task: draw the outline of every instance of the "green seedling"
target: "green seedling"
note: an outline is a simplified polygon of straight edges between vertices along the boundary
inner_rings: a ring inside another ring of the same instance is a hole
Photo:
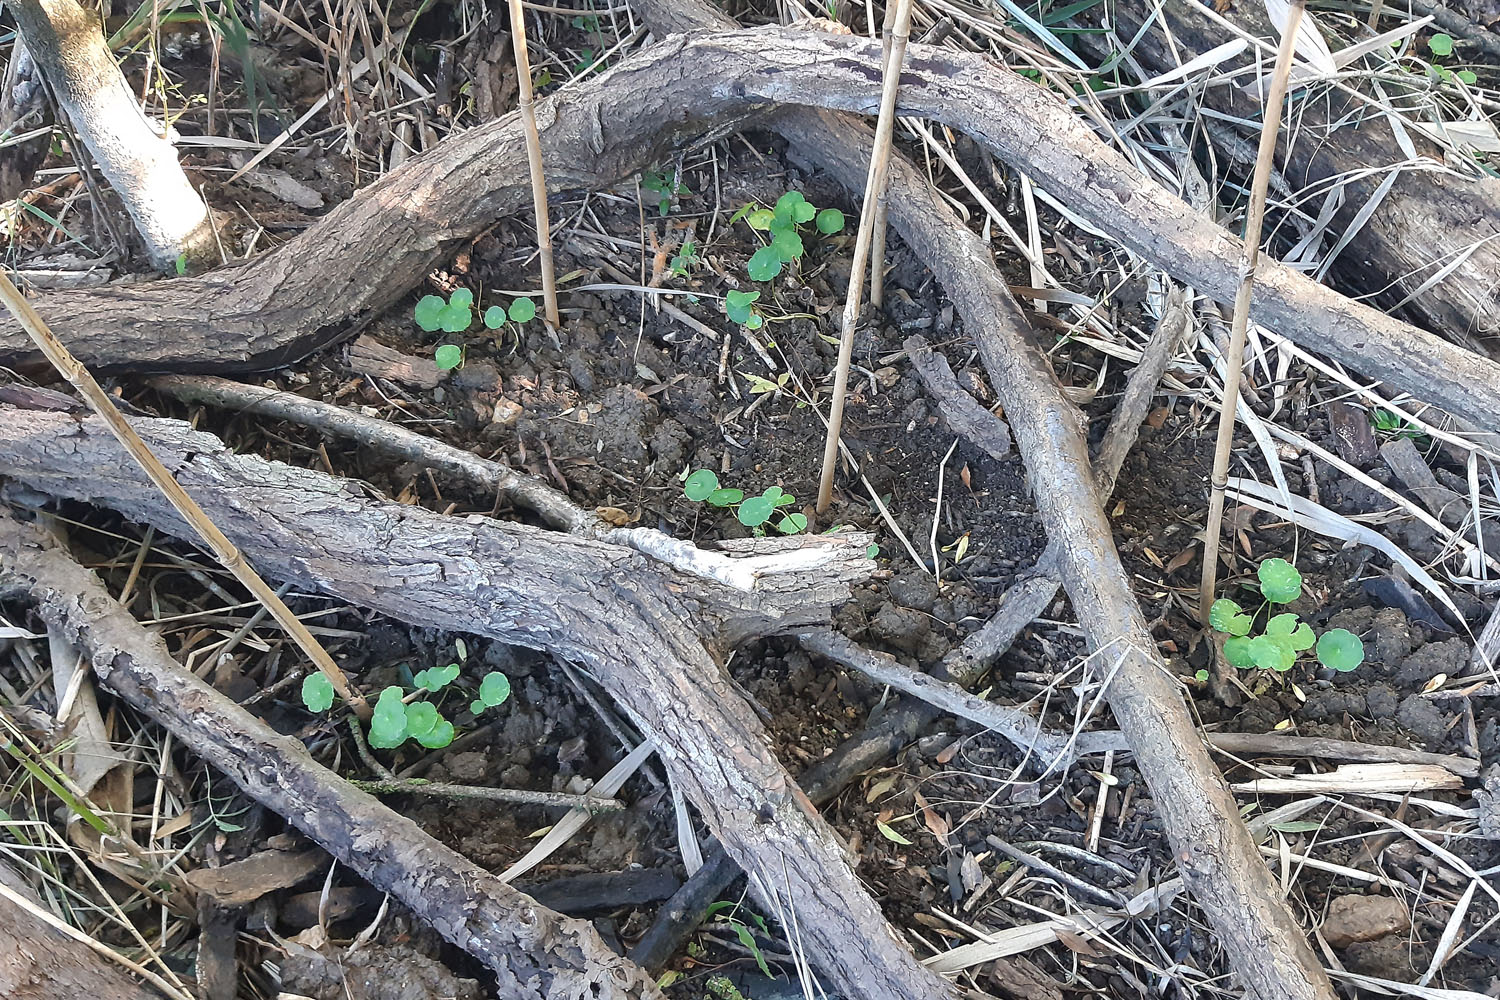
[[[475,716],[480,715],[487,708],[497,707],[509,698],[512,688],[508,677],[500,672],[490,672],[481,681],[478,698],[471,702],[470,709]]]
[[[794,534],[807,528],[807,517],[799,512],[784,512],[780,509],[795,504],[795,498],[777,486],[768,487],[760,496],[747,496],[742,490],[721,487],[717,476],[712,470],[702,469],[693,472],[685,478],[683,487],[686,498],[694,502],[702,502],[717,508],[733,510],[739,522],[759,534],[764,534],[767,524],[780,513],[773,526],[781,534]]]
[[[779,276],[785,267],[801,259],[807,250],[801,227],[811,224],[821,235],[832,236],[844,230],[845,219],[841,210],[829,208],[819,210],[798,191],[784,193],[771,209],[753,202],[743,205],[731,216],[730,223],[744,221],[751,229],[764,234],[768,242],[753,253],[746,265],[746,272],[751,281],[770,281]],[[749,306],[760,293],[732,292],[726,296],[725,310],[730,319],[753,330],[761,325],[762,315]]]
[[[454,741],[455,727],[441,713],[436,705],[426,700],[408,700],[401,687],[392,684],[382,691],[374,707],[367,738],[370,746],[379,749],[396,749],[411,739],[430,749],[446,747]],[[476,717],[486,709],[503,703],[510,696],[511,688],[508,678],[501,672],[490,672],[480,682],[477,699],[469,705]],[[304,677],[302,688],[303,703],[310,712],[321,713],[331,708],[335,697],[332,685],[320,672]],[[424,669],[412,679],[418,692],[439,693],[459,678],[461,668],[458,663]]]
[[[670,273],[678,277],[687,277],[693,268],[699,265],[701,261],[694,240],[690,238],[685,240],[681,248],[671,261],[669,267]]]
[[[1292,612],[1270,614],[1260,634],[1254,634],[1255,622],[1262,612],[1297,600],[1302,590],[1302,576],[1295,566],[1283,559],[1273,558],[1262,562],[1257,571],[1263,604],[1248,614],[1236,601],[1225,598],[1214,602],[1209,611],[1209,624],[1213,629],[1229,636],[1223,644],[1226,661],[1239,669],[1259,668],[1283,672],[1291,669],[1300,654],[1316,646],[1315,655],[1324,666],[1343,672],[1354,670],[1364,659],[1363,645],[1359,637],[1344,629],[1333,629],[1317,639],[1310,627]]]
[[[439,295],[427,295],[420,299],[414,309],[414,320],[425,332],[465,333],[473,324],[474,293],[466,288],[458,288],[446,301]],[[536,304],[530,297],[520,296],[507,306],[491,305],[482,315],[483,326],[491,330],[499,329],[508,321],[520,326],[534,318],[536,314]],[[434,362],[440,370],[450,370],[459,366],[463,359],[463,349],[457,345],[443,344],[434,351]]]
[[[735,933],[740,942],[753,957],[763,974],[768,977],[772,974],[750,927],[739,915],[742,911],[739,904],[733,901],[721,900],[711,904],[705,911],[704,920],[725,924]],[[769,935],[768,927],[763,917],[750,911],[743,911],[748,913],[750,918],[763,934]]]
[[[689,188],[678,180],[674,174],[654,170],[642,172],[641,188],[657,195],[657,206],[660,217],[666,217],[669,213],[673,197],[678,197],[692,194]]]
[[[1446,33],[1436,33],[1428,38],[1428,47],[1432,56],[1439,59],[1445,59],[1451,56],[1454,50],[1454,38]],[[1455,77],[1467,85],[1474,85],[1477,81],[1477,75],[1471,70],[1452,71],[1447,67],[1434,63],[1432,69],[1440,80],[1446,82]]]
[[[1421,443],[1426,439],[1426,435],[1414,427],[1405,419],[1390,411],[1382,408],[1375,408],[1370,416],[1372,426],[1378,435],[1392,439],[1406,437]]]

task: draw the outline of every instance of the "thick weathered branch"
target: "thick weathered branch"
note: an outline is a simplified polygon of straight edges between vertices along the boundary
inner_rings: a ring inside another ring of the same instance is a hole
[[[175,371],[275,365],[346,333],[392,303],[459,243],[525,203],[524,144],[513,116],[461,134],[380,179],[295,240],[243,268],[136,288],[57,292],[41,304],[42,313],[86,363]],[[553,187],[596,187],[653,162],[666,147],[748,122],[776,104],[801,104],[868,113],[877,105],[880,58],[879,42],[812,31],[771,28],[711,35],[677,36],[630,57],[595,83],[565,90],[538,107]],[[1239,241],[1136,171],[1050,93],[980,56],[913,45],[902,76],[899,110],[959,128],[1064,200],[1078,215],[1179,279],[1222,302],[1231,302],[1238,283]],[[1500,366],[1322,287],[1278,262],[1261,263],[1253,315],[1263,325],[1487,429],[1500,426]],[[13,365],[31,356],[17,330],[0,327],[0,364]]]
[[[1486,350],[1482,340],[1500,333],[1500,188],[1500,179],[1481,174],[1466,176],[1442,166],[1442,153],[1411,124],[1403,129],[1419,156],[1431,159],[1424,169],[1387,167],[1401,170],[1368,220],[1360,217],[1387,178],[1387,170],[1368,170],[1405,160],[1389,116],[1377,105],[1331,85],[1317,84],[1298,104],[1294,133],[1282,138],[1276,161],[1292,188],[1322,191],[1337,183],[1343,187],[1343,201],[1332,221],[1331,238],[1356,225],[1360,228],[1340,254],[1333,272],[1342,288],[1389,305],[1407,298],[1452,262],[1453,270],[1402,306],[1402,315],[1473,349]],[[1196,0],[1129,0],[1112,7],[1110,16],[1120,37],[1132,39],[1132,53],[1150,72],[1166,72],[1225,42],[1230,33]],[[1243,72],[1230,82],[1207,88],[1202,100],[1237,121],[1256,121],[1261,115],[1261,104],[1239,88],[1252,75]],[[1258,38],[1277,38],[1262,4],[1241,4],[1222,16]],[[1245,69],[1256,57],[1246,53],[1217,65],[1215,74]],[[1388,103],[1408,103],[1401,84],[1387,75]],[[1430,81],[1413,76],[1409,90],[1428,90]],[[1081,15],[1092,21],[1098,12]]]
[[[1096,490],[1080,414],[1064,396],[1046,357],[1032,347],[1025,321],[979,238],[968,230],[909,163],[893,162],[889,182],[891,222],[940,281],[976,341],[1005,408],[1051,540],[1060,547],[1062,577],[1102,669],[1108,671],[1110,703],[1146,777],[1186,881],[1220,937],[1236,973],[1252,993],[1267,1000],[1332,1000],[1333,989],[1260,857],[1225,784],[1203,748],[1133,597]],[[929,49],[916,52],[907,63],[912,83],[903,75],[901,94],[933,117],[976,134],[1001,155],[1056,186],[1073,207],[1143,252],[1150,246],[1171,271],[1207,278],[1190,282],[1228,301],[1235,287],[1236,241],[1160,189],[1133,179],[1121,158],[1102,147],[1061,104],[980,60],[952,60]],[[869,155],[868,131],[829,115],[789,114],[778,119],[778,129],[806,156],[854,191]],[[1260,268],[1259,320],[1273,326],[1287,320],[1288,295],[1322,300],[1331,324],[1353,305],[1278,266]],[[675,27],[719,26],[719,15],[700,5],[644,0],[641,6]],[[775,75],[764,92],[790,103],[797,88],[817,85]],[[845,59],[816,63],[819,79],[844,76]],[[1011,102],[995,107],[986,99],[991,87],[1010,89]],[[1166,226],[1178,228],[1185,238],[1166,241]],[[1404,326],[1365,309],[1387,327]],[[858,42],[873,63],[875,46]],[[1141,242],[1143,232],[1170,245]],[[850,109],[867,111],[870,105],[851,102]]]
[[[28,48],[61,107],[106,179],[127,208],[156,268],[168,270],[181,255],[203,263],[216,244],[206,204],[184,174],[172,143],[146,118],[104,40],[100,15],[76,0],[15,0],[7,3]]]
[[[670,772],[738,863],[796,905],[801,941],[811,959],[846,992],[875,1000],[912,1000],[949,994],[948,986],[914,960],[851,871],[838,840],[771,753],[761,725],[704,644],[714,632],[735,640],[828,620],[828,607],[809,603],[783,611],[766,609],[750,594],[665,569],[629,548],[482,517],[451,518],[403,505],[359,498],[348,481],[228,452],[217,439],[170,420],[136,420],[136,429],[248,558],[269,576],[318,589],[404,620],[482,635],[547,651],[588,668],[658,746]],[[0,408],[0,472],[50,493],[104,505],[182,536],[187,528],[129,465],[95,418],[79,421],[70,415]],[[842,543],[861,556],[864,539],[855,535]]]
[[[530,998],[610,997],[619,1000],[660,997],[653,981],[632,963],[611,952],[589,923],[552,912],[431,837],[409,820],[313,761],[299,741],[278,733],[172,660],[162,640],[137,623],[109,594],[94,574],[74,562],[49,536],[0,510],[0,590],[20,591],[36,602],[42,619],[64,631],[88,657],[101,684],[156,720],[255,799],[285,818],[376,887],[390,892],[454,944],[484,962],[495,973],[502,996]]]

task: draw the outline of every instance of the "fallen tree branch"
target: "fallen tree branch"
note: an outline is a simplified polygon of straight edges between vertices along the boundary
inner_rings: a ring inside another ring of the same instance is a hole
[[[350,482],[230,452],[216,439],[176,421],[139,419],[132,423],[222,528],[269,575],[341,597],[398,618],[541,649],[586,667],[659,747],[670,772],[738,863],[796,901],[800,940],[811,960],[848,993],[878,1000],[907,1000],[948,995],[949,987],[915,960],[854,876],[836,837],[771,753],[760,722],[732,687],[709,647],[827,622],[828,606],[805,600],[771,608],[749,594],[664,569],[627,548],[483,517],[452,518],[395,503],[356,498]],[[96,419],[0,407],[0,471],[41,490],[110,507],[180,536],[186,529],[174,512],[138,479]],[[840,540],[848,558],[824,569],[821,584],[808,583],[810,594],[868,575],[864,535],[853,533]]]
[[[247,795],[278,813],[377,888],[390,892],[452,943],[478,958],[496,975],[502,996],[530,998],[610,997],[619,1000],[660,997],[654,982],[632,963],[611,952],[589,923],[552,912],[428,835],[415,824],[312,760],[300,742],[278,733],[172,660],[160,637],[148,632],[113,599],[93,573],[80,566],[45,533],[22,524],[0,509],[0,593],[23,594],[36,602],[42,619],[64,631],[90,659],[100,684],[167,728],[197,754],[229,776]]]
[[[524,141],[514,116],[453,136],[431,155],[407,161],[284,246],[242,268],[138,287],[55,292],[40,304],[40,311],[85,362],[96,367],[160,371],[274,367],[346,335],[396,301],[427,270],[495,220],[526,203]],[[811,31],[770,28],[668,39],[628,58],[593,84],[567,89],[537,107],[552,188],[598,187],[656,161],[668,147],[751,122],[777,104],[804,104],[867,113],[876,106],[879,42]],[[959,128],[1062,199],[1075,213],[1150,262],[1220,302],[1233,301],[1241,253],[1239,240],[1139,173],[1092,134],[1055,96],[981,56],[913,45],[903,73],[897,110]],[[1261,262],[1252,311],[1258,323],[1486,429],[1500,428],[1500,365],[1341,296],[1274,261]],[[33,360],[17,330],[0,327],[0,364],[15,366]],[[689,12],[663,15],[667,27],[700,27],[702,19]]]

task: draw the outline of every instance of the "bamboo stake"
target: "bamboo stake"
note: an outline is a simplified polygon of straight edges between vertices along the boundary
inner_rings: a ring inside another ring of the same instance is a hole
[[[1211,495],[1204,536],[1204,547],[1200,589],[1200,621],[1206,625],[1216,589],[1218,554],[1230,455],[1238,405],[1251,300],[1258,261],[1269,178],[1271,172],[1282,107],[1287,92],[1296,39],[1306,0],[1292,0],[1266,101],[1243,243],[1242,271],[1233,310],[1230,345],[1227,359],[1223,405],[1220,414],[1211,482]]]
[[[519,108],[526,136],[546,317],[547,321],[555,328],[560,326],[546,186],[539,134],[536,124],[523,4],[521,0],[509,0],[510,19],[519,93]]]
[[[888,204],[888,192],[882,183],[877,201],[872,234],[871,255],[870,304],[877,310],[883,306],[883,289],[885,272]],[[887,2],[882,29],[882,75],[883,81],[891,72],[890,64],[892,45],[892,37],[896,10],[894,4]]]
[[[216,557],[272,614],[289,635],[332,684],[336,692],[367,722],[373,713],[365,699],[351,688],[345,675],[324,648],[267,583],[247,564],[238,550],[185,491],[124,418],[118,408],[84,365],[75,359],[4,272],[0,270],[0,299],[57,371],[69,381],[178,512],[196,530]]]
[[[885,60],[880,108],[850,275],[850,281],[842,316],[842,332],[829,418],[816,512],[822,515],[831,502],[841,428],[855,333],[860,313],[865,271],[868,265],[878,206],[884,191],[895,116],[895,105],[901,68],[908,39],[911,15],[912,0],[896,0],[889,54]]]

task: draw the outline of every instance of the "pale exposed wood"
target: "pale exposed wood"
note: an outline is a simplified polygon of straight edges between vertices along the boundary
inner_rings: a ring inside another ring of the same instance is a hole
[[[154,265],[167,271],[181,255],[202,264],[219,258],[206,204],[184,174],[173,146],[144,115],[105,42],[98,13],[74,0],[17,0],[6,5],[57,100],[102,173],[128,209]]]

